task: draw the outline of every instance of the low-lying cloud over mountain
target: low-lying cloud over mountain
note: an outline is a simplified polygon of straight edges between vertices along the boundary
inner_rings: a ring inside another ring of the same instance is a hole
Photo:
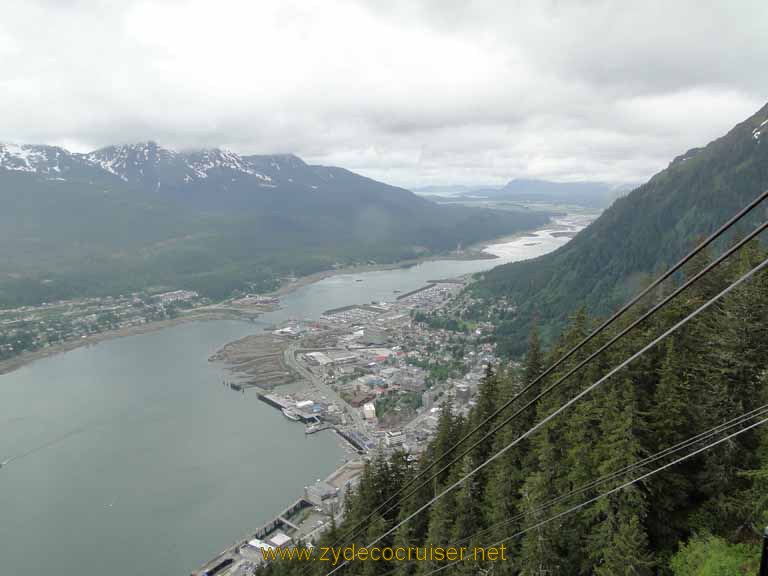
[[[759,0],[740,2],[737,11],[730,3],[650,2],[469,2],[332,0],[325,2],[302,2],[233,0],[225,5],[195,0],[101,2],[86,0],[12,0],[4,3],[0,31],[0,109],[4,110],[0,140],[57,144],[83,151],[114,143],[156,139],[178,149],[227,147],[250,154],[293,152],[314,163],[339,165],[403,186],[466,183],[500,184],[517,177],[615,182],[641,181],[665,166],[671,156],[719,134],[762,104],[768,91],[768,47],[764,33],[768,4]]]

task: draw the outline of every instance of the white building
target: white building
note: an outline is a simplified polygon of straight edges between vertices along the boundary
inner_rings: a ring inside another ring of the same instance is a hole
[[[373,402],[369,402],[364,404],[362,408],[363,412],[363,417],[368,420],[376,420],[376,413],[375,406]]]

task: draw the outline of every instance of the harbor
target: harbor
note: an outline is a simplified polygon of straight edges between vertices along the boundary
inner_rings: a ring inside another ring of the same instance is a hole
[[[341,438],[348,443],[353,450],[360,454],[365,454],[367,440],[350,430],[346,430],[335,423],[323,419],[331,417],[326,407],[310,400],[297,401],[289,397],[282,397],[275,394],[265,394],[261,393],[257,395],[261,401],[278,410],[288,419],[292,421],[305,423],[305,434],[309,435],[328,430],[332,430]],[[311,408],[311,412],[305,411]],[[338,422],[338,418],[333,418]]]
[[[389,337],[397,334],[441,348],[442,337],[418,327],[408,328],[409,313],[395,308],[399,302],[411,306],[435,293],[425,290],[398,302],[395,297],[429,284],[429,280],[479,272],[514,259],[535,256],[566,242],[550,234],[563,229],[559,222],[547,229],[489,248],[504,255],[494,260],[435,260],[412,267],[332,275],[280,295],[280,304],[253,321],[217,320],[183,323],[160,330],[100,342],[46,358],[0,377],[0,453],[2,484],[0,507],[7,515],[0,528],[5,572],[43,574],[53,569],[61,576],[82,575],[82,557],[88,556],[89,572],[125,576],[135,573],[136,557],[155,574],[189,574],[250,536],[303,495],[305,487],[350,463],[341,473],[348,479],[356,473],[352,464],[374,451],[395,449],[400,444],[416,451],[433,425],[442,390],[452,387],[462,403],[471,402],[471,383],[463,377],[420,390],[429,371],[421,372],[417,348],[405,349]],[[271,393],[348,409],[328,412],[321,424],[334,427],[306,435],[308,424],[291,420],[256,396]],[[389,310],[380,312],[356,308],[323,318],[323,313],[355,303],[387,302]],[[253,351],[265,351],[263,344],[271,347],[263,362],[249,358]],[[215,576],[227,576],[236,570],[224,565]],[[535,247],[522,246],[534,236],[542,241]],[[320,518],[301,524],[309,532]],[[418,394],[422,406],[419,413],[412,412]],[[228,354],[207,361],[224,348]],[[52,444],[75,429],[78,433]],[[16,458],[43,445],[47,448]]]
[[[462,337],[469,351],[460,358],[462,368],[444,382],[430,382],[428,373],[421,365],[423,359],[445,356],[454,335],[419,324],[412,312],[434,313],[446,306],[465,286],[465,280],[431,282],[398,298],[394,302],[380,301],[370,305],[337,307],[324,312],[319,320],[311,324],[292,321],[285,326],[269,326],[270,331],[283,337],[283,360],[301,380],[299,389],[285,392],[254,390],[248,391],[289,421],[303,426],[305,436],[312,436],[324,431],[332,432],[345,442],[351,459],[326,478],[304,488],[303,495],[267,523],[229,547],[199,569],[193,576],[250,576],[264,561],[263,550],[295,545],[299,540],[310,545],[344,510],[343,494],[354,485],[366,459],[404,449],[417,458],[435,431],[440,407],[448,401],[461,413],[468,410],[486,367],[495,360],[492,345],[479,343],[480,329]],[[239,374],[239,365],[249,360],[243,358],[231,367],[234,375]]]
[[[300,534],[303,542],[311,544],[343,510],[343,499],[338,496],[340,484],[333,478],[346,477],[345,486],[352,486],[366,460],[403,450],[417,460],[436,430],[440,411],[445,402],[450,402],[454,411],[466,416],[472,406],[481,381],[488,367],[497,362],[494,346],[482,336],[493,327],[480,322],[467,329],[452,331],[425,321],[431,317],[452,313],[473,303],[462,291],[467,282],[467,276],[435,280],[433,276],[417,287],[402,291],[396,288],[385,298],[369,300],[367,304],[348,304],[326,309],[317,320],[288,320],[267,327],[273,337],[281,339],[283,365],[293,373],[298,383],[279,392],[273,389],[256,391],[260,401],[277,411],[287,420],[303,425],[306,437],[325,431],[332,432],[345,443],[350,460],[327,478],[305,488],[304,495],[285,512],[276,516],[267,524],[227,549],[198,571],[195,576],[215,573],[224,576],[249,576],[264,560],[261,549],[295,545]],[[240,366],[249,362],[246,354],[230,365],[233,375],[241,374]],[[439,362],[448,362],[436,378],[431,368]]]

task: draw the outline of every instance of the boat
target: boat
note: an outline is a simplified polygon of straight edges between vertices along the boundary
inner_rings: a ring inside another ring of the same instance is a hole
[[[282,411],[283,415],[287,418],[294,421],[299,421],[301,420],[301,416],[297,413],[295,411],[291,410],[288,408],[283,408]]]
[[[363,280],[361,279],[356,279],[355,282],[363,282]]]

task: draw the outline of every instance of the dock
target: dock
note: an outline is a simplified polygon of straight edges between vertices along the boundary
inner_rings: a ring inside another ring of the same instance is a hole
[[[358,454],[363,454],[366,452],[366,448],[364,439],[354,432],[347,432],[338,426],[328,423],[324,424],[319,424],[305,428],[305,434],[308,435],[314,434],[326,430],[333,430],[353,447]]]
[[[316,508],[323,503],[311,502],[305,488],[305,496],[298,499],[248,536],[235,542],[196,571],[192,572],[192,576],[228,576],[242,573],[241,570],[250,570],[265,563],[260,550],[251,544],[253,540],[264,542],[281,533],[289,538],[283,545],[293,545],[298,541],[312,542],[316,536],[329,528],[332,524],[332,515],[338,514],[338,508],[322,511]],[[324,484],[335,491],[337,498],[343,498],[347,488],[363,473],[365,460],[354,460],[343,464],[325,479]],[[317,520],[323,521],[318,525]]]
[[[325,423],[327,424],[319,424],[307,426],[305,429],[305,434],[308,435],[314,434],[323,431],[336,428],[333,424]]]
[[[362,439],[354,432],[349,432],[345,431],[338,427],[334,427],[335,432],[353,446],[359,454],[364,454],[366,451],[366,447],[364,444]]]
[[[430,282],[426,284],[426,285],[406,293],[400,294],[395,300],[399,301],[408,297],[416,294],[431,288],[437,284],[436,282]]]
[[[379,307],[369,304],[354,304],[346,306],[330,309],[323,312],[321,316],[333,316],[333,315],[357,309],[371,312],[381,314],[384,310]]]
[[[259,528],[247,538],[239,541],[218,555],[196,571],[192,572],[191,576],[212,576],[219,573],[223,573],[234,564],[239,561],[240,550],[248,546],[250,539],[266,540],[274,532],[280,529],[289,529],[296,532],[300,528],[287,518],[306,508],[310,508],[314,505],[304,498],[299,498],[270,521]],[[258,553],[253,557],[258,559]]]
[[[312,424],[319,423],[320,419],[317,415],[304,412],[298,409],[291,403],[289,403],[284,399],[274,394],[259,393],[257,397],[262,401],[271,406],[281,411],[285,409],[291,411],[297,415],[300,421],[306,424]]]

